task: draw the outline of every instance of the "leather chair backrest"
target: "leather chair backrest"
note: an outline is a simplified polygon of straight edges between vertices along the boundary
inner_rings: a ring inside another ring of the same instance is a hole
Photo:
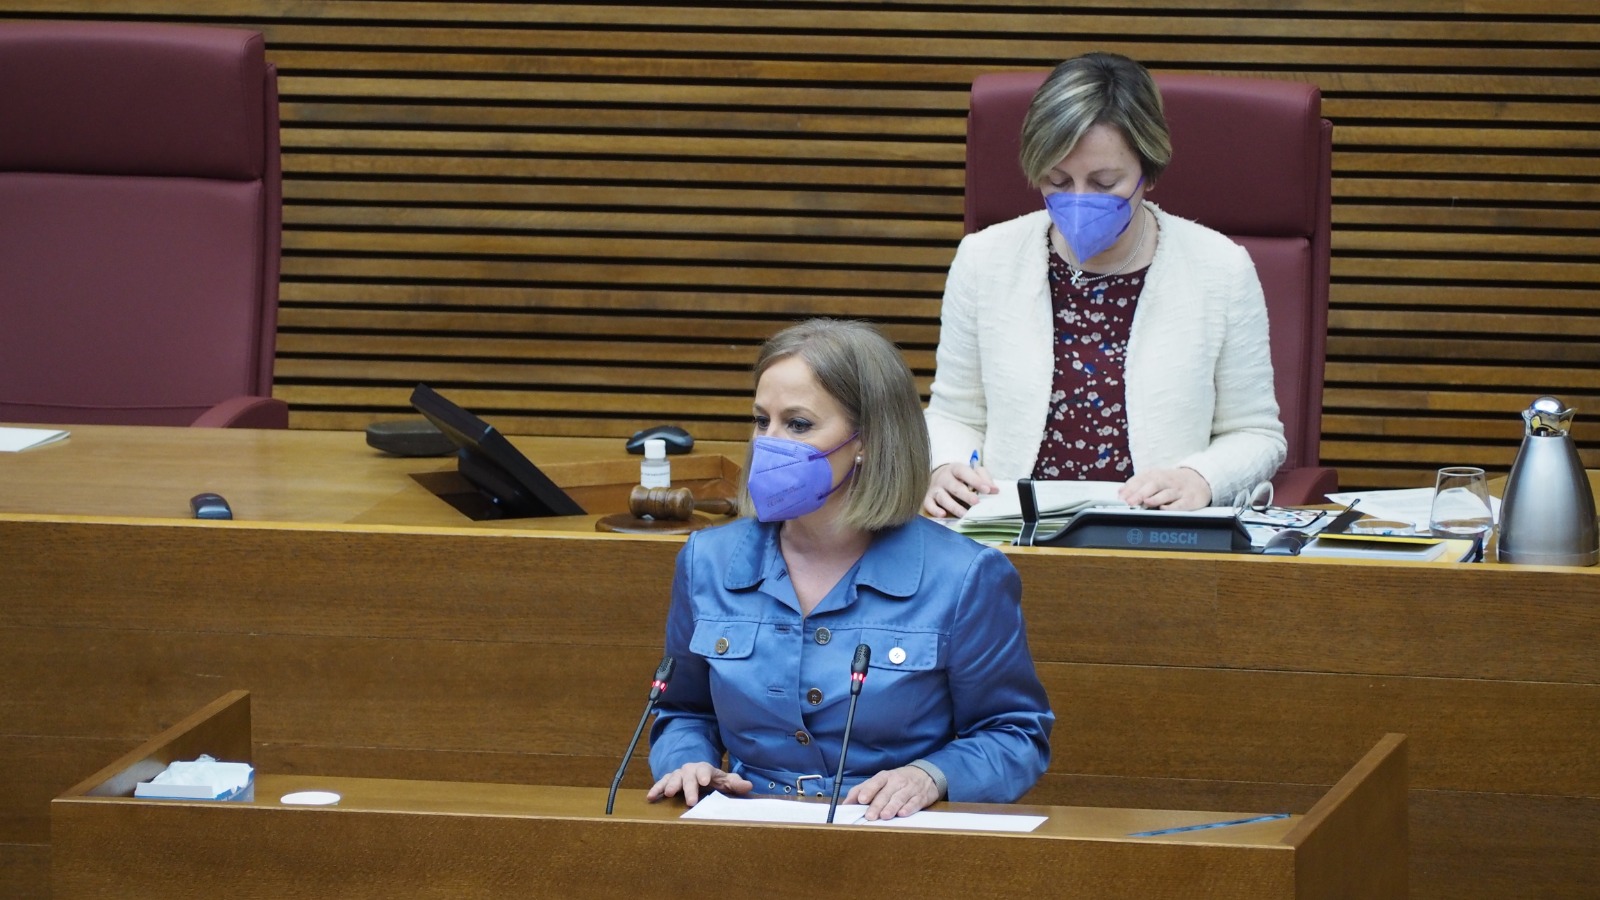
[[[1331,124],[1320,117],[1320,89],[1304,83],[1213,76],[1156,74],[1172,139],[1173,161],[1148,196],[1164,210],[1194,220],[1229,236],[1249,250],[1261,279],[1268,307],[1277,399],[1289,442],[1285,469],[1314,466],[1318,463],[1327,321],[1331,218]],[[1043,207],[1039,191],[1023,177],[1019,162],[1021,124],[1030,100],[1048,72],[1032,71],[981,75],[974,81],[968,122],[965,221],[968,233]]]
[[[49,21],[0,23],[0,421],[187,425],[216,404],[238,395],[270,395],[275,343],[281,215],[276,79],[259,34],[244,30],[142,23]]]

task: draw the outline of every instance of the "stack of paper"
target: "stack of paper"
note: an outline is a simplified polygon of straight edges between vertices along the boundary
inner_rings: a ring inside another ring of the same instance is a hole
[[[1121,482],[1092,481],[1034,481],[1033,486],[1040,519],[1040,530],[1046,532],[1058,529],[1077,512],[1094,507],[1128,508],[1117,496]],[[976,540],[994,543],[1011,543],[1020,532],[1023,520],[1016,481],[996,481],[999,493],[985,496],[953,524],[957,530]]]

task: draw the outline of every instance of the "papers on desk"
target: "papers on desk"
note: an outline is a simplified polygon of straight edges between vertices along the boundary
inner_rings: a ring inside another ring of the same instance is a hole
[[[1083,509],[1101,506],[1127,506],[1117,496],[1123,482],[1095,481],[1034,481],[1036,503],[1041,517],[1065,518]],[[985,496],[967,512],[963,519],[970,521],[1015,521],[1020,523],[1022,515],[1016,480],[995,481],[1000,492]]]
[[[1055,531],[1075,514],[1085,509],[1100,507],[1129,508],[1116,496],[1122,482],[1086,481],[1034,481],[1041,531]],[[956,530],[978,541],[1008,544],[1015,540],[1022,527],[1022,515],[1016,480],[997,481],[998,493],[984,496],[962,517],[950,523]]]
[[[824,803],[772,798],[732,798],[717,792],[703,797],[695,806],[684,813],[682,818],[715,821],[765,822],[795,824],[826,824],[828,805]],[[866,805],[839,805],[836,810],[834,825],[982,831],[1031,832],[1045,821],[1047,817],[1023,815],[964,813],[923,810],[910,816],[888,820],[869,821],[864,818]]]
[[[1323,512],[1279,509],[1260,511],[1223,507],[1208,507],[1200,510],[1178,511],[1136,509],[1129,507],[1117,497],[1122,482],[1096,481],[1034,481],[1035,495],[1040,517],[1039,533],[1048,534],[1058,531],[1074,516],[1089,509],[1108,509],[1149,522],[1149,527],[1159,527],[1161,518],[1185,517],[1231,518],[1238,516],[1250,535],[1253,546],[1259,549],[1277,532],[1292,527],[1312,535],[1330,520]],[[1000,493],[985,496],[960,519],[946,521],[950,527],[978,541],[998,545],[1009,545],[1015,541],[1022,527],[1021,507],[1016,481],[996,481]]]
[[[1430,528],[1431,508],[1435,491],[1430,486],[1416,489],[1380,490],[1357,492],[1344,492],[1327,495],[1330,502],[1345,505],[1359,501],[1356,508],[1368,516],[1380,519],[1410,522],[1419,533],[1427,533]],[[1497,497],[1490,497],[1491,510],[1495,522],[1499,521],[1501,500]]]
[[[18,452],[62,440],[69,436],[69,432],[64,430],[39,429],[10,427],[0,427],[0,452]]]
[[[1481,546],[1469,539],[1442,539],[1423,536],[1404,536],[1340,534],[1336,535],[1319,535],[1303,547],[1299,556],[1311,558],[1348,558],[1422,562],[1443,561],[1452,562],[1473,561],[1481,552]]]

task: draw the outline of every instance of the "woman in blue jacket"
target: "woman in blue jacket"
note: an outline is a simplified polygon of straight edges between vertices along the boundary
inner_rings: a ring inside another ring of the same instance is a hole
[[[858,643],[871,648],[870,668],[858,701],[845,775],[846,802],[868,804],[868,819],[908,815],[938,800],[1012,802],[1030,789],[1047,767],[1052,713],[1028,652],[1017,573],[1004,555],[917,515],[928,484],[928,436],[912,376],[893,345],[867,324],[813,319],[783,331],[766,344],[755,366],[754,433],[742,500],[745,518],[693,535],[679,554],[667,625],[666,650],[679,664],[652,731],[650,800],[682,794],[691,807],[705,791],[816,796],[830,792],[848,711],[851,661]]]

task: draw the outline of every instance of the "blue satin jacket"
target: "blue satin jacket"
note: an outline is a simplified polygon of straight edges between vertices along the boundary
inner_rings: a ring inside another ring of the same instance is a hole
[[[777,542],[778,526],[745,519],[693,534],[678,556],[665,645],[678,664],[652,730],[650,764],[657,779],[688,762],[721,764],[726,750],[731,770],[754,782],[756,794],[830,793],[848,712],[851,661],[858,643],[871,646],[871,663],[856,710],[845,776],[846,789],[879,772],[925,758],[945,774],[951,801],[1013,802],[1033,786],[1048,765],[1053,716],[1028,650],[1021,608],[1019,576],[1004,555],[921,517],[878,535],[863,557],[807,617],[802,615]]]

